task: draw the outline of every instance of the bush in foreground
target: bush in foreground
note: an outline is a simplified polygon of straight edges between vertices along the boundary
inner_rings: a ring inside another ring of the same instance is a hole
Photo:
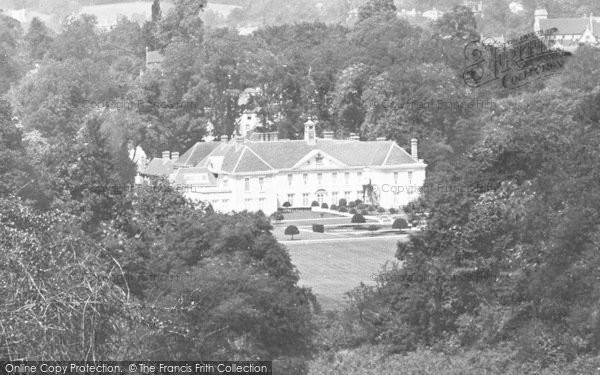
[[[312,224],[312,228],[313,232],[324,233],[324,225],[322,224]]]
[[[294,235],[298,235],[300,233],[297,227],[293,225],[291,225],[287,227],[284,232],[285,235],[290,235],[292,240]]]
[[[408,228],[408,224],[406,220],[402,218],[397,218],[393,223],[392,228],[395,229],[403,229]]]
[[[366,221],[366,220],[363,215],[359,214],[356,214],[352,217],[351,222],[352,223],[365,223]]]

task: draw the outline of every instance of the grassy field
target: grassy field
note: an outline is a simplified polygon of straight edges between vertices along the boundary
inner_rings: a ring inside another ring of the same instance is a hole
[[[374,285],[373,275],[378,273],[385,262],[395,260],[396,245],[399,240],[406,241],[406,236],[402,238],[390,237],[351,239],[342,239],[338,241],[304,243],[300,241],[296,243],[289,242],[285,244],[289,251],[293,262],[300,272],[300,285],[311,287],[322,306],[324,310],[338,309],[344,306],[345,300],[345,293],[355,287],[361,282]]]

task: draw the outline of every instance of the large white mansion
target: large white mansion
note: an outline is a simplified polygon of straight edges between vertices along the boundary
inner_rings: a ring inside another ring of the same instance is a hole
[[[278,140],[275,133],[254,133],[255,140],[239,137],[230,141],[214,142],[199,142],[180,156],[177,152],[164,152],[163,157],[153,159],[142,173],[145,177],[158,176],[167,176],[173,185],[191,199],[210,203],[217,210],[223,212],[248,210],[252,211],[261,210],[267,214],[274,212],[288,202],[291,207],[310,207],[313,202],[335,204],[342,198],[348,200],[365,199],[363,186],[371,183],[375,188],[376,203],[385,208],[404,206],[418,197],[418,188],[424,184],[426,164],[417,156],[417,141],[412,139],[411,154],[399,147],[395,142],[382,139],[375,141],[359,141],[357,135],[345,140],[333,139],[333,132],[324,132],[324,138],[316,138],[315,124],[309,120],[305,125],[304,140]]]

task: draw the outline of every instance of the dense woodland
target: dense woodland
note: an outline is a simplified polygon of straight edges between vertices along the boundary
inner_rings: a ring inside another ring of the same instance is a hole
[[[27,31],[9,17],[0,17],[0,92],[0,271],[0,357],[15,359],[275,359],[276,374],[389,374],[407,371],[423,374],[468,374],[487,369],[487,374],[572,373],[593,374],[600,365],[600,202],[600,89],[599,50],[581,46],[558,75],[514,91],[489,86],[473,89],[463,84],[464,44],[478,37],[478,21],[467,9],[458,7],[437,22],[420,27],[397,18],[391,1],[371,0],[360,8],[358,23],[351,27],[322,23],[299,23],[265,27],[249,36],[239,36],[235,29],[206,29],[197,15],[203,5],[199,0],[177,0],[174,11],[164,15],[156,5],[152,21],[142,26],[124,20],[111,32],[98,33],[90,16],[71,19],[57,36],[36,20]],[[428,164],[428,184],[452,188],[430,189],[406,213],[427,218],[427,229],[398,246],[397,257],[403,266],[388,266],[376,287],[358,286],[348,294],[348,310],[322,313],[311,291],[297,286],[298,275],[285,248],[274,239],[269,219],[261,213],[217,214],[209,207],[196,207],[163,182],[137,190],[123,188],[134,181],[135,167],[128,159],[128,146],[140,145],[154,157],[164,149],[183,152],[206,134],[207,123],[213,123],[216,136],[232,134],[240,112],[259,106],[265,128],[288,138],[302,138],[302,123],[311,115],[321,131],[332,130],[340,137],[356,131],[364,140],[384,136],[406,147],[410,138],[419,138],[421,154]],[[165,53],[164,71],[144,71],[145,45]],[[474,100],[494,102],[494,107],[447,107],[408,105],[436,101],[470,102]],[[248,87],[261,88],[261,94],[245,105],[238,103],[239,94]],[[135,102],[136,107],[116,110],[109,104],[120,101]],[[502,27],[531,31],[529,23],[511,27],[507,18]],[[177,283],[151,276],[161,274],[184,279]],[[159,105],[192,102],[197,104],[186,108]]]

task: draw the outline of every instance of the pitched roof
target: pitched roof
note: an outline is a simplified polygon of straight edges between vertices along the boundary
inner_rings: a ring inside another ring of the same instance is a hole
[[[171,159],[154,158],[148,165],[145,170],[142,171],[141,174],[151,176],[168,177],[173,171],[174,167],[174,163]]]
[[[349,167],[363,167],[386,166],[419,163],[414,158],[394,142],[390,141],[373,141],[367,142],[346,140],[318,139],[315,145],[309,145],[303,140],[286,140],[266,142],[255,142],[246,140],[243,144],[236,147],[235,141],[222,143],[195,166],[200,167],[208,167],[210,158],[217,156],[223,156],[221,170],[228,173],[244,173],[291,169],[302,159],[313,150],[317,150],[326,154]]]
[[[196,144],[182,155],[181,155],[176,164],[182,166],[195,166],[220,145],[220,142],[197,142]]]
[[[164,60],[164,56],[158,51],[148,51],[146,57],[146,63],[150,64],[155,63],[162,63]]]
[[[556,35],[582,35],[586,29],[590,24],[590,19],[587,17],[580,17],[578,18],[562,18],[544,19],[540,19],[540,28],[543,30],[547,30],[553,28],[557,29]],[[599,35],[600,31],[600,22],[595,20],[591,23],[593,24],[594,35]]]
[[[178,169],[175,174],[173,184],[186,187],[195,186],[216,186],[216,179],[213,173],[206,168],[201,168],[193,167],[191,168],[184,168]]]

